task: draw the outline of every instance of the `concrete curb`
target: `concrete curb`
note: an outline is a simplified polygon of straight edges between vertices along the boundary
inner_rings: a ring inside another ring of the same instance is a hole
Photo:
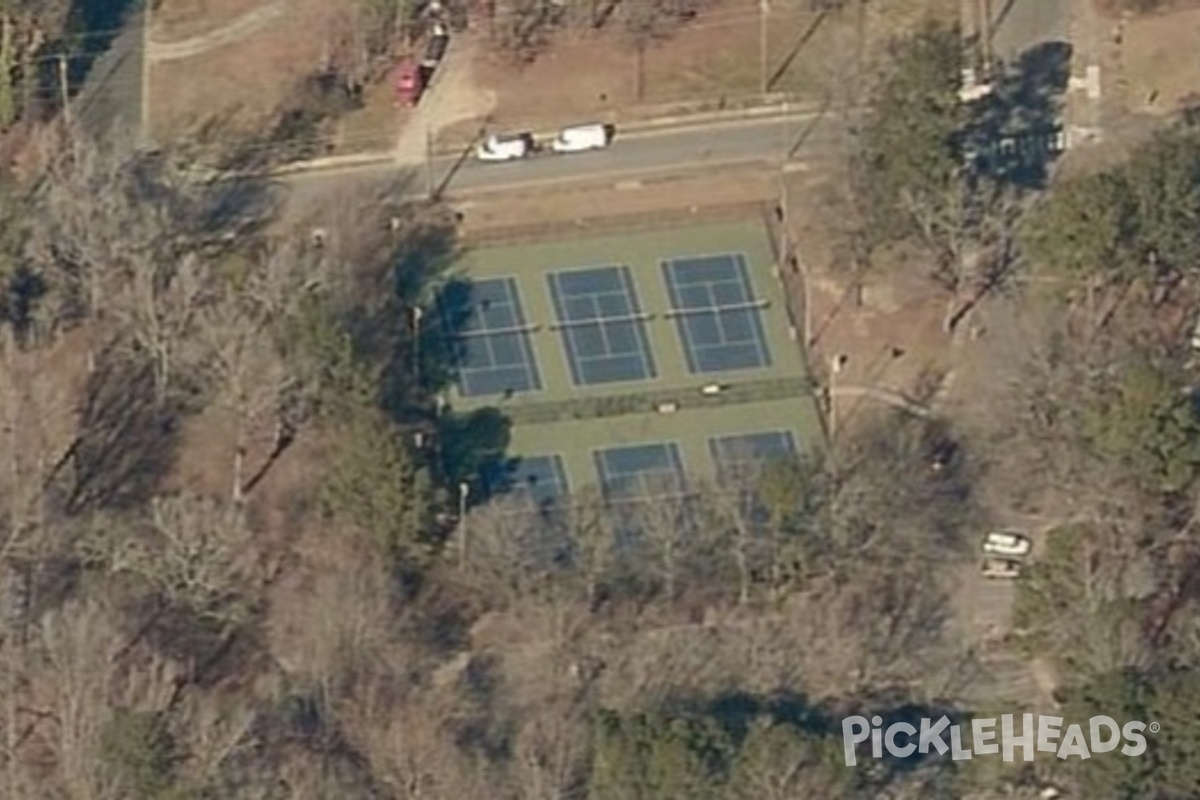
[[[381,152],[375,152],[324,157],[281,165],[267,170],[267,174],[274,176],[293,174],[299,172],[315,172],[386,163],[391,163],[395,161],[393,153],[389,151]]]
[[[199,166],[191,169],[194,178],[198,180],[224,179],[273,178],[302,174],[316,174],[322,172],[354,169],[363,167],[396,164],[394,155],[391,151],[323,157],[309,160],[293,162],[275,167],[269,167],[259,170],[243,170],[219,171]]]

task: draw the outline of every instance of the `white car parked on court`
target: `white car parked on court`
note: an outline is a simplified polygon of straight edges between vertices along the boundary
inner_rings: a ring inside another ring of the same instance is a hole
[[[551,144],[551,149],[557,153],[573,153],[606,148],[611,141],[613,130],[611,126],[596,123],[563,128]]]
[[[1006,531],[989,532],[984,540],[982,547],[984,553],[1010,557],[1020,557],[1028,555],[1032,547],[1032,543],[1030,539],[1018,533]]]
[[[507,161],[525,158],[535,151],[535,143],[532,134],[527,132],[517,134],[507,135],[491,135],[477,148],[476,157],[482,161]]]

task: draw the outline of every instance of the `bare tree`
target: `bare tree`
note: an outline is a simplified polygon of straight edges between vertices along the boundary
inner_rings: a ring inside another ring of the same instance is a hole
[[[114,650],[119,638],[110,618],[95,602],[71,604],[42,623],[42,644],[45,660],[43,677],[47,681],[54,722],[53,737],[50,741],[62,787],[70,796],[92,800],[118,799],[119,786],[105,770],[101,755],[101,735],[108,718],[110,683]]]
[[[157,590],[170,603],[189,609],[201,617],[228,624],[239,621],[245,610],[240,603],[244,589],[251,536],[242,508],[193,494],[181,494],[151,500],[149,525],[145,531],[131,536],[113,536],[110,530],[101,534],[110,540],[107,560],[110,571],[135,573]]]
[[[586,716],[580,703],[560,703],[540,704],[538,708],[527,709],[523,716],[526,721],[516,736],[513,760],[514,782],[517,788],[519,800],[557,800],[567,795],[578,782],[585,767],[590,743]]]
[[[617,543],[611,515],[606,510],[603,497],[593,485],[575,493],[564,511],[564,525],[574,556],[573,560],[583,579],[585,596],[589,607],[595,608],[599,600],[604,579],[612,569]]]
[[[638,494],[618,501],[617,518],[630,525],[658,563],[658,572],[663,584],[663,593],[668,603],[676,598],[679,584],[686,566],[688,551],[695,538],[690,495],[679,481],[671,479],[646,481]]]
[[[163,395],[177,346],[191,335],[198,305],[204,302],[213,270],[205,261],[241,244],[242,237],[261,223],[268,206],[258,202],[258,189],[228,181],[202,181],[187,173],[168,155],[130,157],[104,147],[74,128],[46,139],[46,176],[36,193],[37,213],[31,216],[28,253],[48,287],[48,330],[59,330],[84,321],[94,322],[92,342],[103,344],[113,337],[129,335],[154,365]]]
[[[539,593],[544,576],[555,557],[551,526],[540,514],[535,502],[526,493],[497,498],[472,510],[462,525],[462,531],[469,531],[470,540],[464,565],[464,577],[484,595],[502,607],[515,605],[521,600]]]
[[[208,371],[212,377],[217,400],[233,416],[234,438],[230,493],[235,502],[241,502],[247,487],[245,463],[251,436],[266,419],[294,427],[295,421],[284,417],[290,411],[300,411],[304,405],[305,379],[286,358],[287,337],[310,287],[319,283],[321,260],[299,245],[284,242],[270,247],[249,262],[240,280],[225,283],[217,300],[205,308],[198,322]]]
[[[196,787],[214,787],[226,764],[236,758],[247,754],[258,742],[253,733],[254,711],[243,698],[221,699],[192,692],[176,707],[177,729],[186,732],[186,749],[189,756],[182,768],[185,783]]]

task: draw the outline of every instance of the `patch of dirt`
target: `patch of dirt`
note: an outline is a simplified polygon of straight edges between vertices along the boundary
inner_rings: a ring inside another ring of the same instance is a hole
[[[205,34],[231,23],[263,6],[270,5],[273,0],[164,0],[153,14],[152,23],[156,40],[168,42]],[[288,6],[297,4],[289,1]]]
[[[1200,52],[1195,45],[1200,39],[1200,2],[1188,2],[1189,7],[1117,21],[1110,20],[1112,41],[1116,59],[1116,73],[1115,88],[1126,111],[1153,114],[1169,114],[1179,111],[1185,98],[1200,96]]]
[[[390,78],[364,88],[363,97],[363,107],[347,114],[338,121],[333,143],[334,151],[338,154],[360,153],[385,151],[394,146],[398,131],[414,117],[415,109],[399,105],[397,101],[395,91]]]
[[[159,62],[152,65],[149,83],[152,133],[158,140],[166,140],[190,131],[198,124],[214,116],[228,116],[236,127],[248,127],[259,123],[279,105],[300,78],[319,69],[344,20],[344,11],[322,0],[290,0],[284,22],[276,21],[233,42],[218,46],[189,58]],[[218,27],[206,25],[205,31]]]
[[[846,356],[835,384],[844,390],[854,387],[876,387],[909,396],[917,394],[929,377],[946,371],[951,359],[951,338],[941,330],[949,296],[924,275],[878,266],[856,281],[848,257],[838,237],[836,174],[810,175],[801,173],[787,177],[789,233],[800,254],[796,270],[784,270],[792,283],[795,307],[803,313],[805,285],[809,291],[808,324],[810,369],[823,380],[828,380],[833,358]],[[875,401],[868,397],[839,397],[838,408],[839,425],[863,419]]]
[[[482,42],[477,51],[478,75],[484,87],[495,90],[497,101],[492,121],[501,126],[552,126],[584,118],[610,119],[615,114],[635,105],[676,103],[703,98],[738,98],[761,92],[761,13],[759,0],[718,0],[671,36],[651,46],[644,55],[640,82],[638,54],[620,30],[619,21],[597,35],[558,39],[531,65],[520,67]],[[767,21],[769,91],[786,92],[819,100],[844,77],[857,58],[861,31],[870,49],[928,15],[957,18],[958,0],[919,0],[871,6],[865,19],[849,11],[823,15],[813,12],[808,0],[772,0]]]

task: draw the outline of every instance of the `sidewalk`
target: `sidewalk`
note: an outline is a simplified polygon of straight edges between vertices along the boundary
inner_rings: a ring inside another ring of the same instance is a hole
[[[1068,146],[1101,140],[1104,122],[1102,98],[1106,77],[1100,67],[1105,61],[1103,48],[1108,45],[1108,32],[1104,30],[1104,22],[1094,6],[1094,0],[1073,0],[1071,6],[1070,33],[1073,47],[1071,76],[1064,109],[1064,119],[1068,133]]]

